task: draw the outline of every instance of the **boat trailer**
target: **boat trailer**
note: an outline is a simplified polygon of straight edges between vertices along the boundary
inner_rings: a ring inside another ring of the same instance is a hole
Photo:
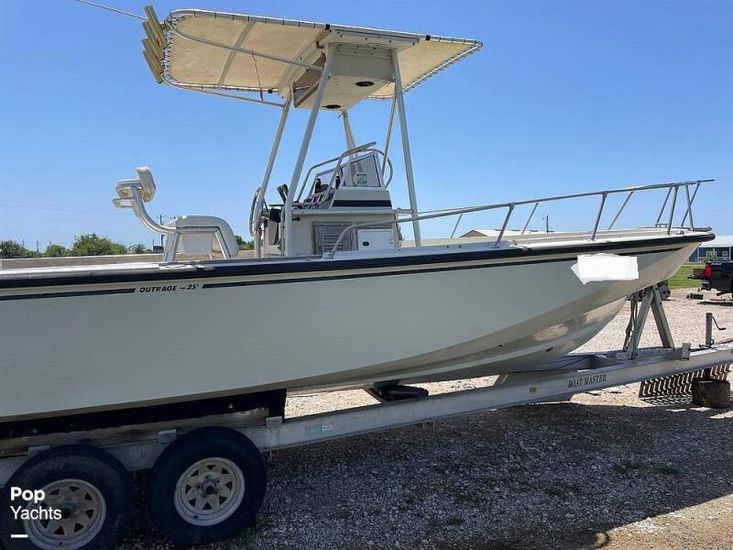
[[[546,371],[499,376],[492,386],[434,395],[391,400],[381,399],[378,404],[300,417],[270,416],[267,408],[195,418],[95,430],[22,437],[0,442],[0,485],[4,486],[1,504],[3,516],[10,495],[67,481],[76,464],[100,468],[99,487],[92,482],[80,481],[88,499],[105,498],[116,504],[121,518],[111,527],[120,531],[133,506],[131,472],[152,469],[150,512],[159,529],[175,542],[193,544],[231,536],[247,528],[264,497],[266,473],[260,453],[401,427],[525,404],[566,400],[575,394],[642,381],[639,397],[650,398],[691,393],[695,405],[723,408],[730,405],[730,386],[726,379],[733,356],[733,343],[715,343],[712,337],[713,316],[707,313],[706,342],[694,349],[687,342],[675,348],[657,287],[653,287],[631,298],[631,314],[623,350],[615,352],[570,354],[549,364]],[[74,534],[63,531],[64,519],[54,524],[55,533],[45,532],[32,521],[14,522],[0,516],[0,533],[9,549],[29,538],[40,547],[51,547],[57,538]],[[662,348],[639,348],[640,339],[648,313],[652,311],[662,342]],[[249,522],[233,525],[239,503],[251,498]],[[223,504],[217,509],[205,510],[213,495]],[[232,474],[232,463],[243,468],[239,477]],[[77,526],[73,507],[65,514]],[[395,395],[411,396],[425,393],[405,391]],[[199,491],[202,497],[187,498],[194,491]],[[94,548],[106,548],[102,538]],[[222,479],[227,490],[220,493]],[[106,514],[114,511],[108,502]],[[57,472],[55,480],[48,471]]]

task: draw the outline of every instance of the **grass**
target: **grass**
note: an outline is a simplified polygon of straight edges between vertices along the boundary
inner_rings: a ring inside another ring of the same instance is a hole
[[[703,263],[685,263],[678,271],[678,272],[669,279],[669,288],[698,288],[700,284],[699,280],[686,278],[692,273],[693,268],[703,268],[705,264]]]

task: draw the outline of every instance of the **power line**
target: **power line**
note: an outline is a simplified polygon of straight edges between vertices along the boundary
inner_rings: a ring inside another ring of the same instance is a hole
[[[100,215],[99,211],[84,210],[63,208],[59,207],[36,205],[30,205],[6,203],[0,203],[0,208],[18,209],[29,210],[47,211],[79,214]]]
[[[119,14],[134,18],[140,20],[146,20],[146,17],[141,16],[133,13],[109,6],[108,6],[87,0],[75,0],[78,2],[109,11]]]

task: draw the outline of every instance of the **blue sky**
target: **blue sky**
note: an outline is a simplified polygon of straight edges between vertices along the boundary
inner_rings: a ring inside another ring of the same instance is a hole
[[[430,1],[310,2],[198,0],[190,5],[165,0],[154,4],[161,18],[175,8],[193,7],[474,38],[484,41],[484,49],[406,95],[420,209],[496,202],[636,184],[714,177],[719,181],[701,192],[694,215],[697,225],[711,225],[720,234],[733,234],[731,187],[733,174],[733,1],[552,1],[442,2]],[[239,234],[244,234],[251,196],[261,179],[277,121],[278,110],[169,89],[154,82],[139,52],[143,32],[137,21],[71,1],[0,0],[4,12],[0,20],[0,121],[0,239],[11,238],[44,248],[50,241],[69,245],[76,234],[95,231],[125,243],[151,242],[153,238],[128,211],[112,207],[115,180],[133,176],[135,166],[150,165],[158,183],[158,194],[150,206],[152,215],[207,214],[225,217]],[[383,140],[388,102],[365,102],[350,113],[357,141]],[[309,160],[312,164],[343,150],[343,132],[333,114],[322,116]],[[593,202],[539,211],[537,226],[547,214],[554,230],[588,227],[594,214]],[[287,182],[307,113],[299,110],[291,121],[273,183]],[[620,225],[654,222],[661,197],[654,195],[637,202]],[[461,228],[497,226],[499,220],[486,215],[466,219]],[[143,1],[104,0],[117,7],[142,14]],[[397,203],[407,207],[401,172],[392,186]],[[429,224],[423,231],[429,235],[442,234],[451,222]]]

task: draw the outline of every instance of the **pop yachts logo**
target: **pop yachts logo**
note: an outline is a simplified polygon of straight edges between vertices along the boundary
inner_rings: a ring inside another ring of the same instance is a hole
[[[39,489],[31,490],[13,486],[10,490],[11,510],[15,520],[28,521],[39,521],[61,520],[63,516],[62,510],[55,508],[44,506],[46,495],[44,491]],[[18,502],[20,504],[11,504]]]

